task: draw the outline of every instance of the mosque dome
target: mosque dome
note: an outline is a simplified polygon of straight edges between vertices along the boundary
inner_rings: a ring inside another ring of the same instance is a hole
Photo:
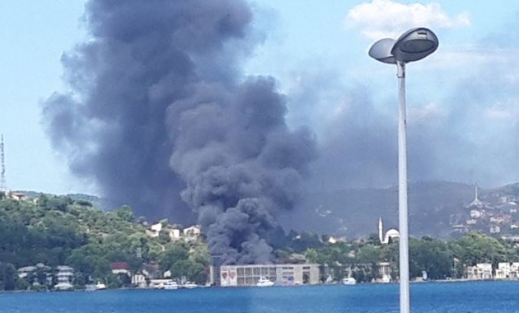
[[[392,240],[400,238],[400,235],[398,230],[394,229],[391,229],[387,231],[385,235],[385,240],[384,240],[386,243],[389,242],[390,237]]]

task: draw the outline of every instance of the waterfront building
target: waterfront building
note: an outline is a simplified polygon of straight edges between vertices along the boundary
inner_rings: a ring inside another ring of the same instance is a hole
[[[225,265],[220,267],[220,286],[226,287],[237,286],[256,286],[258,282],[261,278],[267,279],[279,285],[320,284],[320,273],[318,264],[272,264],[270,265]]]
[[[378,265],[380,280],[380,282],[388,283],[391,282],[391,274],[392,272],[391,267],[391,263],[389,262],[380,262],[376,265]]]
[[[495,278],[498,279],[515,279],[519,278],[519,262],[500,262],[496,271]]]
[[[74,270],[71,266],[58,266],[56,267],[57,273],[56,272],[57,284],[53,287],[57,290],[66,290],[71,289],[73,288],[72,281],[74,274]]]
[[[491,279],[493,278],[492,269],[493,271],[492,264],[490,263],[479,263],[475,265],[477,266],[468,266],[466,269],[466,278],[472,280],[480,280]]]

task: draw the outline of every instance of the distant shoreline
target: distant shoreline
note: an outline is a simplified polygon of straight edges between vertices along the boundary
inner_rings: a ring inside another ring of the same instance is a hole
[[[60,290],[16,290],[6,291],[4,290],[0,291],[0,295],[3,294],[28,293],[49,293],[72,292],[101,292],[105,291],[138,290],[148,290],[165,291],[165,289],[143,288],[112,288],[114,289],[91,290],[82,289]],[[413,281],[409,284],[443,283],[459,283],[482,282],[519,282],[519,279],[443,279],[439,280]],[[214,286],[210,287],[198,287],[192,289],[223,289],[246,288],[255,288],[266,289],[254,286],[237,286],[229,287]],[[338,283],[332,284],[299,285],[289,286],[273,286],[276,287],[315,287],[322,286],[320,287],[338,286],[344,284]],[[398,281],[385,283],[381,282],[367,283],[360,283],[355,285],[391,285],[398,284]],[[180,288],[177,290],[186,289],[184,288]]]

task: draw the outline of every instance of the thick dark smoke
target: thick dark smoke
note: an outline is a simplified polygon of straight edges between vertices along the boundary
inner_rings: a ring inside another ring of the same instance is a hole
[[[285,123],[286,106],[283,96],[276,92],[275,82],[271,78],[255,77],[244,79],[238,70],[240,61],[251,49],[250,34],[251,11],[244,1],[230,0],[152,0],[92,0],[87,4],[86,17],[92,39],[62,57],[70,93],[55,94],[45,103],[44,116],[55,148],[67,155],[72,171],[79,176],[95,180],[104,196],[119,203],[130,203],[138,213],[153,219],[167,215],[178,221],[186,220],[194,211],[208,239],[211,252],[222,256],[224,263],[269,262],[271,249],[264,239],[276,225],[275,215],[278,211],[290,209],[297,200],[301,181],[308,164],[316,155],[313,136],[306,130],[289,131]]]
[[[291,132],[286,127],[283,116],[286,110],[283,98],[274,91],[274,81],[266,78],[251,78],[229,93],[213,86],[202,85],[190,98],[172,104],[168,110],[168,124],[176,140],[171,166],[188,185],[181,193],[183,200],[198,212],[199,220],[206,232],[212,253],[223,255],[224,263],[242,263],[267,262],[270,257],[270,248],[263,238],[277,225],[273,217],[277,211],[291,208],[298,198],[301,179],[309,162],[315,157],[315,149],[312,137],[306,130]]]

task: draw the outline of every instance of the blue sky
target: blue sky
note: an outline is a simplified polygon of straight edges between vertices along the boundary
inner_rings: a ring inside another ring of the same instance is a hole
[[[388,0],[358,1],[263,0],[251,3],[255,12],[254,35],[260,41],[243,64],[244,74],[273,75],[278,81],[279,89],[287,95],[289,110],[288,121],[293,126],[308,125],[324,143],[334,124],[340,122],[342,117],[349,114],[358,90],[363,90],[378,109],[391,115],[396,107],[396,89],[395,68],[372,60],[366,54],[372,42],[384,36],[396,36],[411,27],[422,26],[430,27],[440,38],[440,49],[425,60],[408,65],[408,121],[418,129],[448,128],[461,134],[473,144],[470,149],[455,149],[460,156],[446,148],[444,158],[461,158],[466,165],[462,174],[447,168],[430,177],[436,178],[484,181],[488,185],[504,184],[515,180],[512,158],[519,159],[517,144],[514,140],[517,129],[519,89],[519,66],[514,63],[519,47],[519,36],[512,33],[519,27],[519,3],[515,1],[392,1]],[[2,73],[0,88],[0,133],[4,134],[6,146],[7,184],[10,189],[32,190],[62,194],[76,192],[97,193],[93,182],[80,181],[68,173],[65,158],[53,151],[42,125],[41,103],[54,92],[63,90],[61,56],[87,37],[82,22],[85,0],[53,0],[47,1],[19,0],[0,2],[0,69]],[[480,164],[501,156],[500,161],[480,169]],[[506,140],[495,140],[499,134],[505,134]],[[430,121],[440,121],[438,126]]]

